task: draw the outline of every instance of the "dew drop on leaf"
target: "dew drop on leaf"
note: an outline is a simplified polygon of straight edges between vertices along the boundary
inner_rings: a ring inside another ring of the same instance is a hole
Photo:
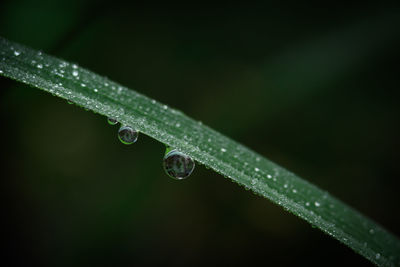
[[[163,159],[163,165],[164,169],[168,176],[169,176],[174,179],[181,180],[187,178],[193,172],[195,165],[194,160],[190,157],[180,152],[175,149],[168,151],[168,148]]]
[[[132,127],[128,126],[121,126],[118,132],[118,137],[120,141],[124,144],[130,145],[136,142],[138,137],[138,131],[134,130]]]
[[[110,117],[108,119],[107,117],[107,122],[111,125],[115,125],[119,122],[115,119]]]
[[[375,230],[374,232],[374,229],[371,228],[369,231],[370,234],[374,234]]]

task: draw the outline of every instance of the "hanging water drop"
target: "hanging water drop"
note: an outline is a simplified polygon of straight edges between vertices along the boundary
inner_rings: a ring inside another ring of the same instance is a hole
[[[124,144],[128,144],[126,145],[132,144],[136,142],[138,137],[138,131],[134,130],[132,127],[128,126],[121,126],[118,132],[118,137],[120,141]]]
[[[179,180],[187,178],[193,172],[195,165],[194,160],[188,156],[180,152],[175,149],[171,150],[167,149],[166,153],[163,160],[163,165],[164,169],[168,176],[175,179]]]
[[[116,125],[118,122],[116,119],[109,117],[108,116],[107,121],[110,125]]]

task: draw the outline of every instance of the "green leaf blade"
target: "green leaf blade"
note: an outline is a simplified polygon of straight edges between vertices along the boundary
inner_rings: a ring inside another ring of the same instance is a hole
[[[122,124],[131,126],[137,130],[190,156],[197,161],[226,177],[281,206],[288,211],[307,221],[354,250],[376,264],[383,266],[400,266],[400,241],[392,234],[379,225],[324,191],[270,161],[248,148],[217,132],[179,111],[160,103],[110,80],[78,66],[12,42],[0,37],[0,74],[7,77],[44,90],[100,114],[117,119]]]

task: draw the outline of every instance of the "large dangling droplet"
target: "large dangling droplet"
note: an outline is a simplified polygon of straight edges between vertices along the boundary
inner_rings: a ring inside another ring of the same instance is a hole
[[[127,145],[135,143],[137,140],[139,132],[133,129],[132,127],[128,126],[121,126],[118,132],[118,136],[119,140],[124,144],[128,144]]]
[[[166,153],[163,160],[163,165],[164,169],[168,176],[175,179],[180,180],[184,179],[191,175],[194,169],[195,165],[195,164],[194,160],[190,157],[180,152],[175,149],[171,150],[167,148]]]
[[[118,122],[116,119],[109,117],[108,116],[107,121],[110,125],[116,125]]]

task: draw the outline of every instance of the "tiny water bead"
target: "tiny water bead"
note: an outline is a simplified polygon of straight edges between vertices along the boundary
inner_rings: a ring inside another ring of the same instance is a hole
[[[194,160],[190,157],[180,152],[175,149],[168,151],[168,149],[167,148],[167,152],[164,157],[163,161],[163,165],[164,169],[168,176],[169,176],[174,179],[181,180],[187,178],[193,172],[195,165]]]
[[[130,145],[136,142],[138,137],[138,131],[134,130],[132,127],[128,126],[121,126],[118,132],[118,137],[120,141],[124,144]]]
[[[115,125],[119,122],[115,119],[110,117],[108,119],[107,117],[107,122],[111,125]]]

